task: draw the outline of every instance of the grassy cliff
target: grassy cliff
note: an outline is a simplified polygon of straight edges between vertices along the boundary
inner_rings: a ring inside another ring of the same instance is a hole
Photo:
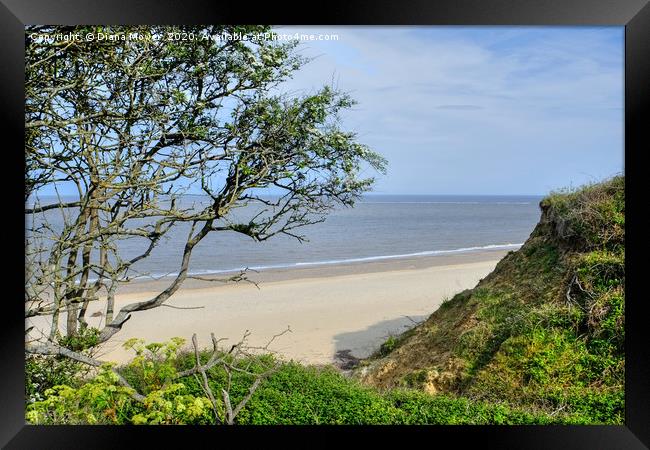
[[[384,345],[378,354],[364,363],[358,374],[362,381],[383,389],[405,387],[502,404],[556,417],[573,417],[587,423],[622,423],[624,415],[624,326],[625,238],[624,180],[623,176],[577,189],[553,193],[541,202],[541,220],[523,246],[517,252],[511,252],[473,289],[462,292],[446,302],[422,324]]]

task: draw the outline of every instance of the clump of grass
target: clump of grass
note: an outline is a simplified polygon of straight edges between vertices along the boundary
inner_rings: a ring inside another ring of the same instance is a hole
[[[394,350],[396,348],[398,341],[396,337],[391,335],[385,342],[381,344],[379,351],[379,353],[383,356],[388,354]]]
[[[552,193],[542,201],[541,206],[543,210],[548,211],[556,226],[556,231],[560,238],[583,250],[604,249],[616,250],[624,245],[625,207],[624,176],[617,176],[604,182],[590,184],[577,189],[557,191]]]
[[[467,393],[483,400],[507,400],[509,404],[535,408],[552,412],[563,410],[591,418],[594,423],[621,423],[624,413],[622,380],[604,378],[603,362],[616,372],[617,360],[607,362],[590,352],[587,343],[568,330],[539,328],[506,340],[492,361],[475,379]]]

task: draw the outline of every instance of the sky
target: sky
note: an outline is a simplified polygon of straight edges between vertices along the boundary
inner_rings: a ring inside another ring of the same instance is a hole
[[[323,85],[333,85],[349,94],[359,103],[342,116],[343,129],[358,132],[358,140],[388,159],[388,172],[385,176],[367,171],[378,178],[373,192],[379,194],[464,194],[543,195],[553,190],[600,180],[624,171],[624,27],[402,27],[298,27],[276,27],[277,33],[336,34],[339,40],[302,41],[298,51],[311,60],[282,88],[297,95],[311,93]]]
[[[279,34],[336,35],[338,40],[302,41],[297,52],[312,60],[278,89],[294,95],[307,95],[328,84],[351,95],[358,103],[342,115],[342,129],[357,132],[358,140],[389,160],[385,176],[367,168],[362,175],[377,177],[373,194],[545,195],[550,191],[600,180],[624,172],[624,27],[546,27],[424,26],[304,27],[282,26],[274,28]],[[75,193],[74,188],[63,186],[61,194]],[[42,194],[55,194],[50,185]]]

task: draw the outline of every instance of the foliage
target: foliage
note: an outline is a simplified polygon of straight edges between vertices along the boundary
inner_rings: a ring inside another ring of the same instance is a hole
[[[494,404],[447,395],[431,396],[414,390],[404,389],[382,392],[342,375],[331,367],[306,367],[293,362],[285,362],[260,387],[238,417],[238,424],[470,424],[574,423],[580,419],[565,416],[551,417],[542,413],[533,413],[500,404]],[[64,385],[48,390],[46,399],[28,406],[26,418],[32,424],[214,424],[214,414],[209,400],[204,396],[200,382],[190,375],[175,382],[161,382],[164,373],[177,373],[192,366],[192,354],[180,349],[178,340],[146,346],[141,340],[133,340],[128,345],[136,349],[137,357],[118,371],[134,385],[148,392],[143,402],[135,401],[131,395],[132,389],[119,385],[116,375],[108,365],[101,368],[98,374],[82,383],[76,388]],[[238,371],[230,380],[230,389],[235,399],[245,394],[250,385],[250,375]],[[251,373],[263,371],[274,358],[272,355],[259,355],[239,362]],[[222,368],[216,366],[207,372],[210,384],[215,392],[228,386],[228,378]],[[204,351],[200,354],[203,360],[208,358],[210,352]]]
[[[78,380],[89,373],[90,367],[80,362],[58,355],[28,355],[25,360],[25,387],[26,401],[30,403],[44,399],[46,390],[50,389],[57,385],[76,385]],[[99,330],[91,327],[82,327],[77,334],[71,337],[56,334],[56,338],[59,344],[75,351],[85,351],[96,345]]]
[[[105,365],[94,378],[76,388],[66,385],[58,385],[46,391],[46,399],[27,406],[26,419],[32,424],[99,424],[122,423],[129,414],[133,407],[130,400],[130,389],[117,385],[117,376]]]
[[[395,340],[391,353],[367,362],[360,377],[372,384],[385,388],[405,386],[430,392],[454,394],[482,401],[496,402],[531,412],[542,412],[557,419],[587,423],[621,424],[624,417],[624,338],[625,308],[624,177],[615,178],[578,189],[552,194],[541,202],[542,219],[521,249],[508,255],[496,265],[495,270],[470,291],[464,291],[448,301],[424,323]]]
[[[184,339],[176,337],[165,343],[153,343],[145,344],[144,340],[133,338],[126,341],[123,345],[125,349],[134,351],[136,355],[122,370],[129,373],[129,379],[133,381],[132,386],[139,392],[145,395],[163,388],[173,382],[177,373],[176,367],[174,364],[178,351],[186,341]]]
[[[381,344],[379,351],[380,355],[385,355],[389,353],[396,348],[397,343],[397,339],[396,337],[391,335],[388,338],[385,342]]]
[[[617,176],[603,182],[590,184],[574,190],[567,189],[552,193],[542,201],[541,206],[543,210],[549,211],[551,220],[555,222],[559,237],[574,244],[583,250],[603,249],[616,250],[624,246],[625,224],[625,207],[624,176]]]
[[[74,351],[82,351],[90,349],[97,345],[99,342],[100,329],[94,327],[82,326],[76,333],[70,336],[63,336],[57,332],[57,343],[62,346]]]
[[[615,375],[620,359],[608,361],[589,352],[584,340],[577,338],[572,332],[555,329],[548,330],[541,328],[511,338],[505,341],[486,369],[480,372],[468,390],[468,394],[486,400],[500,400],[507,399],[510,404],[535,406],[541,409],[553,412],[568,411],[592,423],[622,423],[623,417],[624,395],[620,381]]]
[[[184,384],[180,383],[174,383],[157,390],[152,390],[145,398],[142,411],[131,417],[130,422],[135,425],[139,425],[148,424],[152,425],[167,424],[210,424],[214,422],[214,417],[211,404],[209,399],[203,396],[197,396],[189,394],[184,394],[186,388]]]
[[[42,424],[54,424],[58,423],[73,424],[85,423],[90,424],[177,424],[186,423],[209,424],[215,420],[211,402],[206,396],[187,393],[188,389],[183,383],[176,380],[177,369],[176,360],[184,340],[180,338],[173,338],[169,342],[145,344],[143,340],[131,339],[124,343],[124,347],[134,351],[136,355],[122,370],[133,383],[132,387],[126,387],[120,384],[117,375],[110,364],[103,365],[97,374],[89,379],[76,379],[72,384],[77,388],[62,383],[45,391],[46,398],[28,406],[27,418],[31,423]],[[132,395],[136,390],[145,396],[141,402],[135,401]]]
[[[59,356],[27,355],[25,361],[25,394],[27,404],[43,400],[46,396],[45,392],[57,385],[68,385],[75,386],[82,373],[87,372],[87,366],[83,364],[64,357]]]

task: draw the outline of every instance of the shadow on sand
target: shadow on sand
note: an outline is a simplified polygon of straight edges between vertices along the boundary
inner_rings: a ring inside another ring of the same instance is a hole
[[[343,370],[349,370],[358,365],[360,359],[368,357],[375,351],[391,336],[396,336],[408,330],[426,319],[429,315],[417,315],[415,316],[403,316],[393,319],[382,321],[372,325],[363,330],[343,333],[334,336],[335,346],[334,365]]]

